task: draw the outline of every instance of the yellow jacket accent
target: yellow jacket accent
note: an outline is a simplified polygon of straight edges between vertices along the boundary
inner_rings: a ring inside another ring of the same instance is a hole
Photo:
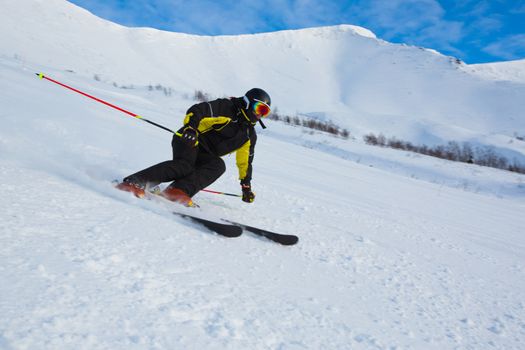
[[[205,117],[201,119],[198,125],[197,129],[200,133],[204,133],[212,129],[219,130],[225,126],[231,121],[231,117],[221,116],[215,117]],[[185,116],[184,125],[187,125],[194,113],[190,113]],[[214,128],[215,125],[221,125],[217,128]]]
[[[190,120],[190,118],[195,114],[191,113],[190,113],[186,114],[186,115],[184,119],[184,125],[188,124]]]
[[[231,120],[231,118],[223,116],[219,116],[217,117],[208,117],[201,119],[200,124],[199,122],[198,130],[200,133],[204,133],[210,130],[211,129],[220,130],[228,124]],[[214,128],[216,125],[221,127],[218,127]]]
[[[241,146],[236,152],[236,162],[239,172],[239,180],[243,180],[246,177],[249,165],[250,148],[251,144],[250,140],[249,140]]]

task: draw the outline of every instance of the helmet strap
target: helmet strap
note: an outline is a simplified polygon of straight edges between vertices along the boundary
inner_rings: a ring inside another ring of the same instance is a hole
[[[246,109],[247,109],[247,111],[250,105],[250,102],[247,96],[245,95],[244,94],[243,99],[246,104],[245,110]]]
[[[266,127],[262,120],[263,119],[259,119],[259,122],[262,128],[265,129],[266,129]]]
[[[248,116],[244,110],[245,109],[240,109],[241,114],[243,115],[246,120],[250,123],[253,123]]]

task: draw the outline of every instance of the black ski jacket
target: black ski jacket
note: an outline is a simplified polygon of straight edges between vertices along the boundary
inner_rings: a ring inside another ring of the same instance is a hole
[[[198,147],[210,153],[221,157],[232,152],[236,152],[236,162],[239,172],[239,178],[243,184],[249,184],[252,176],[252,164],[257,137],[254,126],[255,124],[251,122],[243,107],[244,103],[242,98],[224,98],[208,102],[204,102],[193,105],[188,110],[184,120],[184,126],[175,134],[181,137],[183,132],[188,126],[198,131]]]

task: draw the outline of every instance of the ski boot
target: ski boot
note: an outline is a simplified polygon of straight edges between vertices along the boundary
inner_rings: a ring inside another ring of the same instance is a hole
[[[168,200],[181,204],[187,207],[198,207],[187,194],[183,191],[177,188],[171,187],[167,187],[165,190],[160,193],[160,195]]]
[[[145,196],[145,191],[144,186],[130,182],[128,182],[124,181],[116,185],[116,188],[120,190],[132,193],[137,197],[140,198],[144,198]]]

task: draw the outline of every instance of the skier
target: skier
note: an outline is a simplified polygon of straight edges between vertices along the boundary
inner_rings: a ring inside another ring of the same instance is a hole
[[[221,157],[236,150],[236,160],[242,192],[242,201],[249,203],[253,202],[255,197],[251,187],[252,165],[256,140],[255,125],[260,119],[269,115],[271,103],[270,96],[263,90],[259,88],[252,88],[242,97],[223,98],[208,102],[204,102],[193,105],[188,110],[184,120],[184,124],[174,135],[172,141],[173,159],[157,164],[126,177],[117,185],[118,189],[130,192],[139,197],[144,197],[146,190],[164,182],[173,182],[160,194],[167,199],[188,206],[194,206],[191,197],[201,190],[216,181],[226,170],[225,164]]]

